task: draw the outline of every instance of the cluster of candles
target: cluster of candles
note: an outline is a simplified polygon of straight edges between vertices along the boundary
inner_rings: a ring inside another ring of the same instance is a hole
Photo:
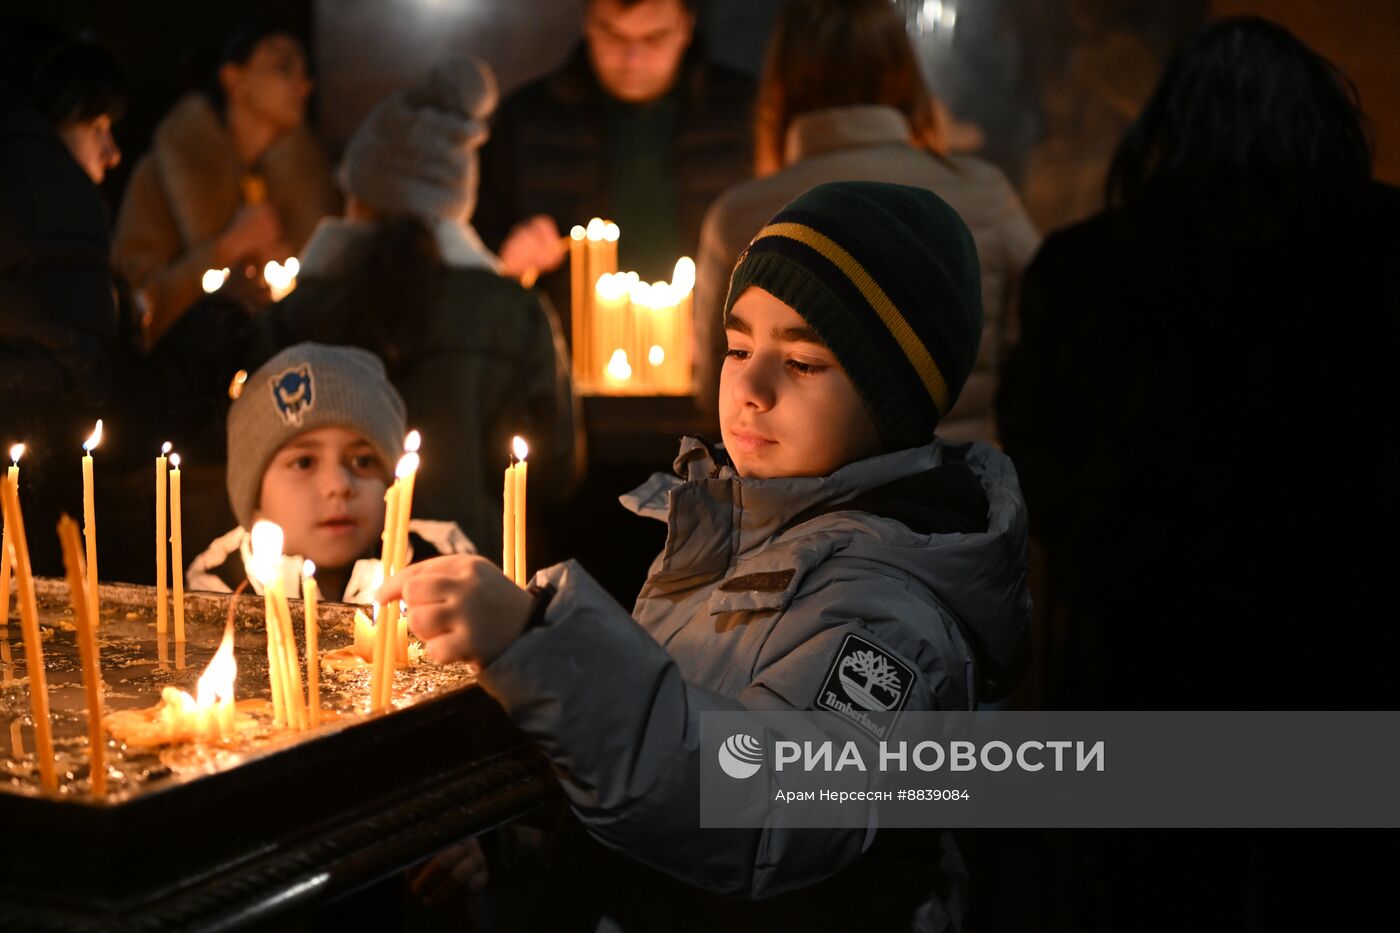
[[[252,570],[263,590],[274,726],[300,731],[317,726],[321,720],[317,610],[319,596],[313,563],[307,559],[289,572],[300,571],[305,635],[305,694],[287,594],[283,530],[274,523],[259,520],[251,530]],[[58,526],[81,658],[88,715],[91,785],[94,795],[105,794],[107,779],[101,667],[96,634],[100,624],[96,554],[93,452],[102,439],[100,420],[83,447],[84,549],[76,522],[64,515]],[[7,633],[12,583],[17,590],[35,730],[35,753],[44,789],[58,789],[37,598],[19,496],[19,462],[26,448],[19,443],[10,449],[12,463],[0,486],[4,522],[0,556],[0,636]],[[149,712],[155,735],[165,740],[226,741],[234,737],[234,684],[237,670],[231,624],[198,682],[195,696],[174,687],[163,688],[161,703]],[[174,568],[174,628],[177,656],[182,659],[185,637],[180,460],[167,442],[156,459],[156,622],[159,662],[165,667],[168,630],[167,558]],[[385,495],[385,520],[381,571],[388,576],[400,571],[409,560],[409,528],[421,437],[416,430],[407,436],[394,483]],[[516,436],[504,483],[503,571],[516,585],[526,586],[526,504],[528,444]],[[377,712],[391,707],[393,667],[408,660],[407,627],[400,622],[400,601],[376,605],[371,662],[370,706]],[[167,505],[170,531],[167,551]]]
[[[574,226],[568,239],[570,253],[573,371],[581,392],[598,395],[685,395],[691,393],[692,301],[696,264],[684,256],[675,265],[671,281],[643,282],[636,272],[618,272],[619,227],[614,223],[594,217],[587,226]]]
[[[35,753],[42,787],[52,792],[58,789],[47,683],[35,585],[19,494],[19,461],[26,447],[19,443],[10,449],[12,463],[0,487],[0,503],[3,507],[4,529],[0,549],[0,634],[7,632],[12,583],[17,591],[35,731]],[[91,451],[101,439],[101,421],[85,449],[83,469],[86,513],[88,517],[88,558],[85,566],[76,523],[64,514],[56,528],[60,539],[77,634],[88,713],[90,769],[93,794],[105,794],[107,777],[103,728],[103,700],[96,632],[98,620],[91,496],[92,481]]]
[[[296,257],[289,257],[284,261],[270,260],[263,266],[262,275],[263,281],[274,302],[282,300],[295,289],[297,276],[300,270],[299,261]],[[206,294],[211,294],[222,288],[231,276],[231,270],[227,267],[219,269],[207,269],[201,277],[201,287]]]

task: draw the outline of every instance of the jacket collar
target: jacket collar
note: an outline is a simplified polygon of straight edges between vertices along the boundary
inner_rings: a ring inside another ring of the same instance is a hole
[[[875,105],[855,105],[825,109],[800,115],[791,122],[784,137],[784,162],[790,165],[803,159],[835,150],[897,144],[908,144],[912,129],[903,114],[891,107]]]
[[[741,478],[723,455],[697,437],[685,437],[674,465],[675,475],[657,474],[619,501],[636,514],[666,521],[670,526],[659,572],[667,577],[714,576],[728,572],[739,560],[747,560],[804,513],[845,502],[900,478],[936,468],[943,463],[942,447],[936,443],[872,457],[847,465],[824,477]],[[746,564],[746,570],[761,572],[764,567]]]

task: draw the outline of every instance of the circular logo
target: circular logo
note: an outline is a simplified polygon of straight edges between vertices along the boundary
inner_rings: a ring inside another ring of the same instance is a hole
[[[739,733],[730,736],[719,749],[718,756],[721,768],[730,777],[736,779],[746,779],[754,775],[761,768],[763,761],[762,745],[749,734]]]

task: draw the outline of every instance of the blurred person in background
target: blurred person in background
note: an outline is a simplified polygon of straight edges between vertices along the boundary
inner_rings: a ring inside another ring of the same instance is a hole
[[[561,240],[573,227],[599,215],[620,225],[620,268],[638,271],[645,280],[670,279],[677,258],[695,255],[703,213],[721,190],[751,174],[750,113],[754,83],[748,77],[708,61],[694,34],[694,0],[587,0],[583,41],[562,69],[510,95],[501,106],[482,156],[483,188],[476,222],[487,244],[497,248],[505,275],[548,274],[560,266],[568,252]],[[541,280],[557,307],[568,315],[568,270]]]
[[[718,199],[705,218],[698,260],[695,309],[697,397],[712,405],[726,345],[721,316],[729,273],[748,243],[779,208],[812,186],[829,181],[864,180],[900,183],[933,190],[956,210],[972,231],[980,259],[984,321],[979,358],[956,407],[941,420],[938,435],[953,440],[991,440],[994,436],[992,405],[1005,339],[1006,311],[1021,272],[1040,242],[1011,184],[997,167],[971,155],[949,154],[934,99],[925,84],[918,59],[896,7],[884,0],[806,0],[786,4],[775,24],[760,85],[755,131],[755,161],[760,177],[737,184]]]
[[[243,29],[228,40],[207,86],[184,96],[157,127],[150,151],[136,164],[117,221],[113,254],[114,267],[130,281],[146,314],[146,338],[154,342],[200,295],[203,272],[227,267],[257,288],[263,263],[296,255],[322,216],[337,210],[336,193],[324,155],[305,124],[307,101],[312,89],[304,48],[296,37],[280,26],[264,24]]]

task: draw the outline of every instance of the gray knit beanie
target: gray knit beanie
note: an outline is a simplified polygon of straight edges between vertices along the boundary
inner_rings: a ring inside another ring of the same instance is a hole
[[[497,105],[498,93],[494,74],[487,64],[471,57],[450,60],[433,68],[421,84],[393,95],[381,102],[361,124],[346,147],[339,178],[345,192],[384,212],[469,221],[475,207],[478,183],[477,150],[488,136],[487,120]]]
[[[400,455],[405,433],[405,408],[401,397],[389,381],[383,364],[377,356],[363,349],[306,342],[285,349],[266,362],[248,381],[228,413],[227,485],[231,506],[242,527],[250,529],[259,500],[262,479],[275,454],[295,437],[320,427],[341,426],[360,431],[391,471]]]

